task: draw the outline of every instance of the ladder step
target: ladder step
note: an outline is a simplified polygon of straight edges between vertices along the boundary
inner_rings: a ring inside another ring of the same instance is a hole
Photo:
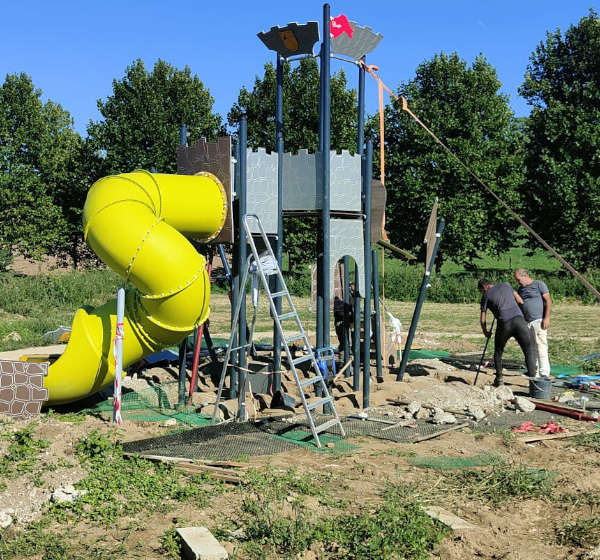
[[[287,290],[282,290],[284,291],[275,292],[271,294],[271,296],[272,298],[281,297],[287,294],[288,294]]]
[[[303,388],[318,382],[323,379],[322,378],[321,376],[315,376],[310,378],[304,379],[298,383],[301,388]]]
[[[278,316],[279,320],[281,321],[285,320],[289,318],[292,318],[297,316],[297,313],[293,311],[292,312],[286,313]]]
[[[292,362],[294,366],[298,365],[305,362],[309,361],[313,359],[313,355],[314,354],[310,353],[308,354],[300,357],[293,360]]]
[[[315,409],[326,404],[334,402],[332,397],[328,397],[326,398],[325,398],[310,404],[307,404],[307,409],[310,411]]]
[[[297,340],[303,338],[305,338],[305,334],[303,333],[299,333],[292,335],[292,336],[285,339],[286,343],[288,344],[292,341]]]
[[[333,426],[341,423],[339,418],[334,418],[320,425],[315,427],[315,432],[320,433],[328,429]]]

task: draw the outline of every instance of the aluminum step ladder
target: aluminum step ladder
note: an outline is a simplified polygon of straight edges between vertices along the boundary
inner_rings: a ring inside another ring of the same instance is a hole
[[[315,443],[321,448],[319,434],[332,427],[338,425],[343,438],[345,433],[331,396],[317,363],[314,353],[300,319],[264,229],[258,216],[254,214],[246,214],[243,219],[247,239],[251,249],[241,281],[239,293],[244,293],[251,276],[259,276],[270,305],[271,315],[280,334],[281,339],[305,412]],[[234,314],[232,329],[220,379],[218,391],[211,423],[215,421],[232,352],[245,348],[251,348],[253,343],[254,327],[254,319],[247,344],[241,346],[233,347],[239,328],[239,315],[243,298],[239,298]],[[327,405],[333,418],[319,425],[314,424],[313,410]],[[255,222],[266,251],[259,255],[249,221]],[[313,376],[300,378],[296,367],[307,362],[311,363]],[[307,403],[304,391],[312,386],[321,397],[318,401]],[[290,347],[292,342],[303,347],[306,353],[298,358],[293,357]],[[280,291],[271,292],[268,277],[277,276]],[[287,303],[287,311],[278,313],[275,304],[275,298],[281,298],[282,304]],[[240,391],[245,391],[246,387],[240,387]],[[286,326],[292,324],[292,328]]]

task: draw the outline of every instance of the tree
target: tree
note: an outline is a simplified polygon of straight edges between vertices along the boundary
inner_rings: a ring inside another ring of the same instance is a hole
[[[40,258],[44,255],[63,255],[67,253],[76,258],[81,242],[81,230],[80,215],[87,187],[80,165],[83,147],[81,138],[72,130],[72,118],[61,106],[50,101],[42,103],[40,90],[34,88],[30,77],[22,73],[18,75],[8,75],[0,88],[0,215],[0,245],[17,251],[29,258]]]
[[[517,235],[516,223],[508,215],[441,146],[403,111],[399,102],[394,101],[385,108],[386,185],[388,194],[386,218],[386,228],[393,243],[413,251],[421,249],[428,217],[435,197],[439,197],[439,215],[445,217],[446,225],[437,261],[439,266],[447,257],[462,263],[471,261],[480,251],[500,253],[509,248]],[[501,84],[493,67],[480,55],[470,67],[457,54],[447,55],[442,53],[418,66],[414,79],[400,86],[398,93],[406,97],[410,108],[456,155],[513,208],[519,209],[520,200],[518,190],[522,177],[522,135],[509,107],[507,97],[499,92]],[[370,126],[374,129],[376,124],[373,120]]]
[[[189,66],[180,71],[161,59],[157,61],[151,73],[147,71],[142,61],[138,59],[125,70],[125,76],[119,81],[113,79],[113,95],[108,97],[106,101],[98,100],[97,104],[103,120],[89,123],[88,135],[92,145],[103,160],[97,175],[113,173],[129,172],[137,168],[155,169],[159,172],[171,173],[176,171],[176,149],[179,143],[180,124],[187,124],[191,144],[201,137],[213,139],[223,132],[220,116],[212,112],[213,100],[209,92],[197,76],[192,74]]]
[[[527,169],[525,195],[529,220],[537,231],[577,266],[600,266],[600,58],[600,23],[597,13],[591,10],[576,26],[570,26],[564,35],[559,30],[547,33],[545,42],[541,42],[532,54],[520,93],[532,107],[527,130],[528,139],[526,161]]]
[[[286,152],[295,152],[302,148],[315,152],[318,148],[319,118],[319,68],[316,60],[309,58],[301,60],[299,65],[292,69],[289,63],[284,63],[284,105],[283,109],[284,147]],[[272,64],[267,63],[263,78],[256,77],[252,91],[242,88],[235,103],[227,116],[230,127],[236,126],[242,113],[246,113],[248,120],[248,145],[255,148],[263,147],[271,151],[275,151],[275,119],[276,71]],[[345,73],[341,71],[331,76],[331,148],[337,150],[346,149],[355,152],[357,123],[356,92],[348,89]],[[292,266],[314,261],[316,255],[316,220],[288,218],[284,222],[284,242],[283,249],[288,255]]]

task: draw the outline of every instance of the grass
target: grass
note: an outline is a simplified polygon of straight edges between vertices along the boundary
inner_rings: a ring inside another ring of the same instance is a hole
[[[466,470],[445,474],[445,484],[457,491],[461,490],[468,498],[491,503],[495,505],[500,504],[515,498],[525,499],[542,498],[550,498],[553,492],[555,475],[545,470],[532,469],[522,465],[515,467],[510,465],[496,466],[489,470]]]
[[[128,556],[125,542],[143,523],[143,519],[156,512],[168,512],[178,503],[187,503],[198,509],[208,507],[211,498],[225,492],[225,485],[205,475],[182,475],[170,466],[135,457],[123,458],[121,443],[116,438],[93,431],[76,444],[76,455],[87,475],[75,485],[77,489],[85,491],[72,502],[54,503],[48,505],[40,521],[5,534],[0,534],[0,558],[7,560],[36,556],[48,560],[95,558],[103,560]],[[31,457],[38,457],[40,445],[29,433],[15,432],[19,451],[9,450],[7,458],[16,459],[16,465],[22,465]],[[81,550],[82,543],[71,537],[73,533],[83,535],[87,533],[86,527],[100,527],[105,535],[116,529],[125,532],[118,544],[100,539]],[[176,547],[171,534],[162,538],[162,547],[167,554],[175,554]],[[63,529],[65,525],[69,525],[69,535]]]
[[[572,440],[573,444],[582,447],[590,449],[600,454],[600,432],[591,432],[593,433],[580,434]]]
[[[2,438],[10,442],[6,452],[0,459],[0,477],[10,478],[18,476],[24,473],[29,473],[35,470],[39,467],[39,456],[49,445],[49,441],[42,439],[38,439],[34,437],[34,424],[29,425],[15,432],[6,434]]]
[[[240,515],[230,521],[237,526],[236,537],[229,531],[220,533],[220,537],[237,543],[233,559],[264,559],[296,558],[309,549],[319,558],[361,560],[390,560],[396,558],[410,558],[416,560],[425,560],[446,535],[447,530],[424,513],[419,501],[411,491],[404,486],[388,484],[381,494],[381,503],[370,509],[355,503],[350,512],[346,511],[347,502],[330,503],[326,496],[333,491],[330,480],[316,479],[312,476],[301,475],[292,469],[282,473],[269,468],[265,473],[249,473]],[[306,501],[308,497],[316,498],[329,506],[322,510],[316,509],[313,503]]]
[[[588,547],[600,545],[600,518],[595,517],[590,519],[580,519],[572,523],[565,524],[557,529],[556,534],[556,540],[558,544],[579,547]]]

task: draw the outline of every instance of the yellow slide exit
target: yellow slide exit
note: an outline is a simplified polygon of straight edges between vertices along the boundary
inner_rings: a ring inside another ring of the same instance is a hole
[[[123,368],[163,348],[179,343],[208,317],[210,289],[204,258],[194,248],[188,239],[206,242],[216,237],[225,222],[227,210],[227,197],[223,186],[215,176],[209,173],[194,175],[170,175],[137,171],[100,179],[90,188],[83,211],[84,238],[103,262],[132,284],[126,293],[123,353]],[[116,326],[116,298],[95,309],[79,309],[74,316],[70,340],[61,358],[50,366],[44,385],[50,391],[47,404],[54,405],[75,401],[92,394],[113,383],[115,366],[113,348]]]

